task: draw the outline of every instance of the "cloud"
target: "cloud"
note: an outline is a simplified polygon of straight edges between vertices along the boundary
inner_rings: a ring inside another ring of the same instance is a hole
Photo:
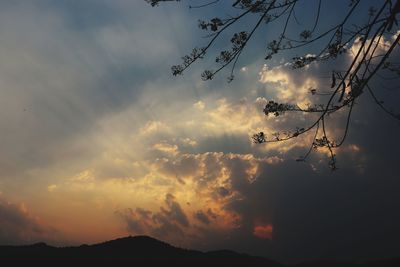
[[[153,149],[157,150],[161,152],[163,152],[167,154],[177,155],[179,152],[178,146],[176,145],[171,145],[165,142],[161,142],[163,143],[157,143],[153,145]]]
[[[254,230],[253,232],[254,236],[255,236],[259,238],[266,239],[271,239],[272,237],[273,230],[273,226],[270,224],[266,224],[268,225],[258,225],[254,226]]]
[[[63,160],[75,168],[79,161],[78,157],[87,158],[99,153],[98,147],[86,141],[88,136],[101,135],[97,124],[105,117],[123,110],[128,106],[135,104],[144,90],[149,90],[146,84],[159,79],[163,85],[169,73],[168,62],[174,54],[177,59],[180,55],[176,45],[175,31],[183,33],[187,31],[181,26],[185,16],[176,9],[173,16],[164,9],[152,9],[144,3],[127,4],[126,1],[116,1],[111,5],[105,2],[95,2],[78,5],[44,0],[37,4],[18,1],[18,4],[1,3],[0,33],[6,40],[0,49],[0,65],[1,93],[0,122],[3,142],[0,146],[2,151],[7,151],[7,156],[0,156],[0,175],[4,180],[22,176],[24,172],[32,168],[50,168]],[[136,129],[144,125],[131,119],[129,124]],[[162,30],[157,26],[168,22],[170,31]],[[157,14],[151,20],[146,16],[144,10]],[[90,16],[91,12],[95,12],[97,16]],[[153,38],[160,38],[156,43]]]
[[[180,240],[183,236],[186,228],[190,226],[189,220],[180,205],[172,194],[167,193],[165,196],[165,206],[160,207],[159,211],[154,212],[141,208],[136,208],[134,211],[130,209],[122,211],[117,211],[117,214],[127,223],[128,230],[136,234],[146,234],[165,239],[169,239],[177,235],[178,236],[175,240]]]
[[[53,192],[57,189],[57,185],[53,184],[51,186],[50,184],[47,188],[47,189],[49,192]]]
[[[318,79],[314,78],[312,74],[305,77],[300,75],[299,71],[293,70],[290,66],[286,65],[282,65],[275,67],[271,68],[266,65],[265,64],[260,73],[260,82],[265,84],[269,87],[272,92],[269,94],[274,96],[276,101],[295,104],[302,106],[308,103],[311,103],[310,94],[310,89],[320,87]],[[307,71],[308,70],[302,70],[302,72]]]
[[[175,201],[175,197],[171,194],[167,194],[166,197],[165,202],[167,205],[168,209],[161,208],[162,213],[168,218],[172,220],[185,227],[189,227],[189,222],[186,216],[178,202]]]
[[[398,36],[396,34],[391,37],[393,38],[386,38],[389,40],[384,40],[386,39],[383,35],[383,37],[379,39],[379,42],[374,50],[374,46],[370,46],[373,48],[368,51],[368,55],[366,56],[370,57],[373,52],[375,56],[385,54],[388,49],[389,49],[391,45],[391,40],[389,39],[394,39]],[[355,39],[353,43],[351,44],[349,56],[353,59],[355,58],[357,54],[361,47],[363,38],[360,35],[359,37]],[[368,48],[371,44],[371,39],[367,39],[365,43],[365,47]],[[360,56],[363,56],[364,52],[361,52]]]
[[[301,105],[323,102],[324,97],[311,95],[308,89],[329,90],[331,69],[343,69],[350,55],[327,64],[314,64],[302,70],[293,70],[288,66],[275,66],[249,63],[237,73],[237,80],[229,84],[218,78],[205,84],[189,71],[183,78],[171,78],[169,69],[185,51],[179,47],[189,47],[196,42],[188,26],[190,19],[178,7],[185,9],[185,5],[153,9],[135,1],[91,2],[77,5],[65,2],[41,1],[40,6],[27,3],[11,4],[1,3],[0,32],[4,39],[0,48],[0,124],[1,128],[0,189],[30,204],[30,209],[0,200],[0,241],[19,242],[50,240],[53,231],[32,213],[39,210],[41,218],[56,221],[61,228],[84,242],[95,242],[129,233],[151,235],[176,244],[208,250],[226,248],[291,261],[320,257],[393,255],[399,235],[398,159],[397,155],[399,130],[363,94],[355,106],[348,138],[342,148],[337,151],[339,171],[333,175],[327,170],[325,154],[313,153],[306,163],[297,163],[293,160],[304,154],[312,143],[312,135],[299,137],[288,142],[263,145],[252,144],[249,136],[261,130],[270,138],[275,131],[290,130],[307,125],[316,117],[290,113],[277,117],[264,115],[262,110],[269,99]],[[396,82],[384,81],[384,86],[374,80],[378,95],[396,107],[396,92],[385,90],[385,86],[397,86]],[[335,137],[342,133],[344,115],[330,116],[333,123],[327,134]]]
[[[201,210],[200,210],[196,212],[195,211],[194,217],[199,221],[205,224],[210,224],[210,220],[207,214],[205,213]]]
[[[189,138],[183,138],[182,140],[181,138],[182,145],[185,146],[190,146],[194,147],[198,145],[196,144],[198,144],[196,140],[193,140]]]
[[[223,186],[221,186],[217,188],[217,190],[218,194],[222,197],[226,197],[230,195],[231,193],[230,191]]]
[[[200,101],[196,102],[194,105],[193,103],[193,107],[201,111],[202,109],[203,111],[205,107],[205,103],[203,101]]]
[[[37,217],[31,214],[26,205],[22,203],[18,205],[12,203],[0,196],[0,241],[1,245],[6,245],[29,244],[37,242],[49,242],[53,243],[54,241],[59,242],[60,234],[54,229],[46,225]]]
[[[163,132],[170,132],[171,130],[169,126],[164,123],[160,121],[148,121],[140,130],[140,134],[145,135],[146,135]]]
[[[251,154],[237,154],[231,153],[225,154],[221,152],[208,152],[200,154],[184,154],[173,159],[164,159],[159,161],[154,165],[159,172],[172,178],[178,176],[188,180],[192,180],[197,186],[213,190],[221,196],[226,196],[230,195],[229,189],[233,183],[238,182],[242,183],[244,182],[251,183],[258,179],[260,173],[260,169],[263,164],[274,165],[284,161],[277,157],[265,157],[259,158],[255,157]]]
[[[149,234],[176,244],[198,247],[212,235],[232,233],[243,227],[244,231],[238,230],[248,236],[253,236],[252,229],[247,229],[245,225],[255,218],[249,217],[236,207],[236,203],[250,203],[255,200],[247,194],[252,184],[257,182],[264,166],[278,166],[282,161],[275,158],[257,158],[250,154],[225,154],[221,152],[208,152],[203,154],[177,154],[162,158],[155,162],[152,166],[152,175],[165,177],[168,186],[163,189],[165,193],[164,205],[156,209],[149,209],[141,207],[118,210],[117,214],[122,218],[130,232],[136,234]],[[147,191],[155,190],[160,194],[160,185],[149,189]],[[182,202],[187,204],[182,206]],[[136,182],[131,185],[135,186]]]

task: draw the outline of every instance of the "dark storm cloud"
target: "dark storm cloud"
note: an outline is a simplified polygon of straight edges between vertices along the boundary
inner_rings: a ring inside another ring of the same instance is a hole
[[[182,168],[182,176],[196,175],[196,169],[200,168],[198,161],[202,161],[204,170],[196,181],[201,186],[205,187],[217,177],[222,176],[222,169],[227,170],[228,177],[224,182],[231,187],[215,187],[215,193],[220,197],[229,196],[229,193],[239,193],[241,197],[233,198],[223,206],[226,210],[235,212],[241,216],[241,223],[235,230],[226,232],[203,229],[201,241],[193,245],[206,249],[215,249],[228,248],[269,257],[285,262],[295,262],[313,259],[366,259],[396,256],[396,242],[400,237],[400,217],[397,211],[400,207],[400,182],[398,169],[400,145],[397,139],[400,134],[399,124],[384,115],[365,92],[355,107],[348,136],[343,148],[337,151],[339,170],[333,173],[328,170],[326,153],[314,153],[305,164],[293,161],[307,150],[307,147],[293,147],[286,150],[272,149],[265,152],[270,156],[274,153],[286,160],[277,164],[261,164],[256,176],[252,177],[246,172],[250,167],[249,162],[241,160],[241,156],[229,157],[219,151],[230,152],[231,149],[240,153],[251,149],[250,144],[240,141],[239,136],[247,140],[247,135],[243,133],[230,139],[225,133],[198,140],[196,151],[214,151],[216,153],[185,155],[186,164],[181,159],[169,160],[160,170],[164,173],[172,176],[179,175]],[[317,65],[307,71],[291,72],[290,67],[279,69],[289,76],[294,89],[303,88],[305,78],[314,78],[318,86],[324,87],[329,79],[319,77],[321,71],[329,74],[333,64],[337,68],[343,67],[344,62],[336,61],[328,65]],[[272,225],[271,239],[261,239],[253,235],[256,225]],[[307,123],[298,118],[288,115],[278,124],[286,129],[294,129],[300,123]],[[182,234],[178,224],[170,225],[163,218],[158,221],[166,227],[164,231]],[[336,131],[342,131],[344,126],[340,118],[329,125]],[[281,91],[272,91],[271,84],[267,84],[264,93],[268,93],[269,98],[276,97]],[[206,222],[202,213],[194,213],[195,220]],[[393,91],[391,97],[398,100],[398,95]],[[379,87],[379,82],[371,85]],[[296,91],[299,95],[305,93]]]
[[[286,262],[297,262],[310,259],[328,259],[361,260],[398,256],[396,241],[400,239],[400,216],[397,211],[400,207],[400,182],[398,169],[400,144],[397,140],[400,135],[400,124],[394,119],[389,117],[376,105],[365,91],[358,101],[352,117],[349,134],[343,147],[337,151],[337,155],[339,170],[333,173],[328,170],[326,154],[314,153],[306,163],[297,163],[293,160],[303,154],[306,148],[292,148],[282,156],[286,159],[283,164],[271,165],[264,164],[260,171],[261,175],[251,184],[245,181],[245,176],[243,162],[229,161],[229,168],[233,174],[229,178],[234,192],[240,192],[243,198],[234,198],[224,207],[228,210],[234,211],[242,216],[242,223],[235,233],[231,233],[229,240],[220,235],[220,243],[210,241],[209,247],[225,247],[271,257]],[[385,101],[385,105],[395,107],[395,99],[399,99],[399,91],[385,88],[398,88],[398,81],[381,80],[377,78],[370,84]],[[255,238],[252,234],[257,223],[273,226],[272,240],[262,240]],[[329,124],[338,132],[343,131],[344,121],[340,119]],[[328,74],[332,64],[308,72],[311,77],[317,77],[322,68]],[[294,73],[293,80],[296,85],[302,85],[302,74]],[[289,120],[285,125],[289,128],[296,123]],[[335,61],[337,69],[346,62]],[[327,79],[317,79],[321,87]],[[211,236],[218,236],[214,233],[210,233],[206,240],[212,240]]]
[[[333,174],[328,171],[324,171],[317,173],[308,166],[294,162],[288,162],[280,165],[267,166],[261,171],[262,175],[251,185],[244,183],[235,183],[232,189],[240,192],[245,197],[241,199],[235,199],[225,207],[242,215],[242,225],[231,235],[230,239],[216,245],[210,242],[210,246],[225,247],[278,259],[284,262],[296,262],[313,258],[338,259],[366,259],[396,256],[396,243],[400,236],[400,231],[397,226],[400,222],[400,217],[397,211],[400,207],[398,171],[396,165],[387,166],[377,161],[375,165],[369,162],[364,175],[359,175],[354,168],[347,167],[342,163],[343,168]],[[252,237],[256,222],[273,225],[272,240],[262,240]],[[339,157],[340,161],[347,161],[347,156]],[[375,154],[375,157],[384,157],[384,154]],[[220,241],[225,240],[222,235]]]
[[[235,199],[225,207],[243,215],[243,223],[238,231],[237,239],[230,240],[226,245],[239,250],[256,253],[285,261],[294,262],[315,258],[344,259],[367,259],[397,256],[396,243],[400,236],[399,224],[400,218],[398,211],[400,207],[400,183],[398,170],[400,145],[396,140],[400,133],[400,128],[396,122],[382,114],[378,108],[362,102],[354,118],[346,145],[357,144],[357,151],[344,150],[338,153],[339,170],[332,173],[327,169],[326,156],[315,154],[305,163],[297,163],[289,158],[295,158],[303,152],[298,148],[285,154],[285,164],[271,165],[264,165],[260,176],[251,185],[241,182],[241,177],[233,177],[237,182],[232,183],[232,190],[240,192],[245,198]],[[256,221],[273,224],[272,241],[261,241],[250,237]]]

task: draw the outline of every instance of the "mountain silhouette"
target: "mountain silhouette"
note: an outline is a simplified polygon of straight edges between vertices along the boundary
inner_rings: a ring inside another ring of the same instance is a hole
[[[261,257],[257,257],[226,250],[207,252],[202,252],[194,250],[189,250],[175,247],[169,244],[147,236],[137,236],[133,237],[126,237],[92,245],[84,245],[73,247],[56,247],[50,246],[44,243],[37,243],[32,245],[20,246],[0,246],[0,255],[1,263],[8,263],[2,266],[111,266],[115,267],[124,266],[224,266],[243,266],[284,267],[284,265],[272,260]],[[400,258],[390,260],[371,262],[361,264],[327,261],[309,262],[295,265],[292,267],[389,267],[400,266]]]

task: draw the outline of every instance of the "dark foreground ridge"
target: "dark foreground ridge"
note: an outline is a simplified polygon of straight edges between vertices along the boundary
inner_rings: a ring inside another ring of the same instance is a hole
[[[76,247],[64,247],[60,248],[49,246],[44,243],[40,243],[24,246],[0,246],[0,254],[1,264],[5,266],[110,266],[116,267],[123,266],[207,266],[246,266],[283,267],[284,265],[269,259],[242,254],[227,250],[207,252],[203,252],[178,248],[158,240],[145,236],[138,236],[134,237],[127,237],[92,245],[84,245]],[[303,263],[292,267],[389,267],[400,266],[400,258],[396,259],[357,264],[341,262],[324,261]]]

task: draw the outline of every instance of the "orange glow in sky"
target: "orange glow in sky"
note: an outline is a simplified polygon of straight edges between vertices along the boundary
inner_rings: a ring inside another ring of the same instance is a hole
[[[273,228],[272,224],[267,224],[265,225],[257,225],[255,226],[253,231],[253,235],[259,238],[266,239],[272,239],[273,229]]]

